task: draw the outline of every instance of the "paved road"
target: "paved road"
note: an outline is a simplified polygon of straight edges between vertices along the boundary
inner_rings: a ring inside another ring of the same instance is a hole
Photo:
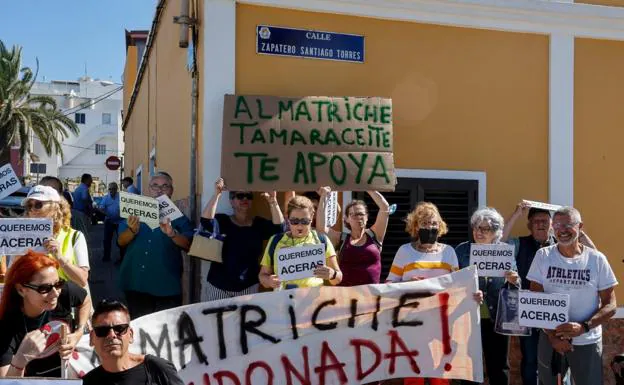
[[[119,290],[118,281],[118,277],[119,265],[113,264],[119,257],[119,251],[116,245],[112,245],[112,261],[102,262],[103,254],[103,237],[104,227],[102,223],[91,227],[88,241],[90,262],[91,267],[89,281],[90,289],[93,303],[96,304],[103,299],[111,299],[124,300],[123,293]]]

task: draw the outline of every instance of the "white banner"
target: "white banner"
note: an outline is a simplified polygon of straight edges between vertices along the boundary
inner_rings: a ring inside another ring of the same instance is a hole
[[[505,243],[497,244],[478,244],[472,243],[470,249],[470,265],[476,265],[479,277],[505,277],[505,273],[513,268],[515,264],[514,250],[514,246]]]
[[[281,281],[287,281],[312,277],[315,275],[313,273],[316,268],[324,265],[325,257],[325,244],[296,247],[282,248],[276,252],[277,275]]]
[[[119,192],[120,198],[120,216],[123,218],[127,218],[130,216],[137,216],[140,220],[146,224],[152,229],[158,228],[160,226],[159,215],[159,204],[156,199],[144,196],[123,192]]]
[[[454,273],[431,279],[392,284],[365,285],[354,287],[318,287],[262,293],[185,306],[149,315],[133,321],[134,341],[130,351],[145,354],[153,354],[171,361],[178,369],[184,383],[237,385],[292,384],[361,384],[390,378],[413,377],[452,378],[483,382],[482,354],[478,306],[472,296],[478,289],[475,267],[470,267]],[[99,363],[89,344],[89,337],[84,335],[77,347],[78,353],[69,362],[77,373],[86,373]]]
[[[46,239],[53,237],[53,227],[51,219],[31,218],[0,218],[0,254],[5,255],[22,255],[29,249],[35,251],[44,252],[45,250],[43,243]]]
[[[549,329],[554,329],[561,324],[568,322],[570,301],[568,294],[551,294],[521,290],[519,294],[519,311],[520,315],[519,322],[521,326]]]
[[[331,227],[335,225],[337,221],[338,211],[338,191],[331,191],[326,197],[325,216],[326,222],[326,226]]]
[[[535,208],[547,210],[552,211],[556,211],[562,207],[562,206],[558,205],[540,202],[527,200],[523,200],[523,202],[527,203],[531,208]]]
[[[183,216],[183,214],[175,204],[171,200],[167,195],[163,195],[156,198],[159,204],[159,222],[164,223],[168,218],[172,222],[177,219]]]
[[[5,197],[20,189],[22,186],[17,176],[12,168],[11,164],[6,164],[0,168],[0,199]]]

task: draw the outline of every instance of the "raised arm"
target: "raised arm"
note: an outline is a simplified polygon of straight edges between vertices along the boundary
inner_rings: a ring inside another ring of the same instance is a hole
[[[215,190],[213,196],[212,196],[202,212],[202,218],[208,219],[212,219],[215,217],[217,205],[220,197],[222,193],[225,189],[225,184],[223,179],[220,176],[215,182]]]
[[[340,232],[334,230],[330,227],[327,226],[326,221],[325,213],[326,207],[326,203],[328,195],[331,191],[330,187],[325,186],[320,188],[319,188],[318,192],[320,197],[316,215],[316,228],[317,232],[322,233],[327,235],[334,246],[337,246],[340,241]]]
[[[286,214],[287,210],[288,204],[291,199],[295,197],[296,194],[295,191],[286,191],[284,194],[284,198],[282,212]]]
[[[506,242],[509,238],[515,224],[519,218],[524,216],[528,213],[529,205],[523,200],[518,203],[514,212],[505,220],[505,224],[501,241]]]
[[[280,225],[284,222],[284,218],[276,198],[277,194],[275,190],[270,193],[263,193],[262,195],[267,201],[270,207],[272,219],[273,224]]]
[[[377,217],[375,223],[371,227],[372,230],[380,243],[382,243],[386,233],[389,217],[389,205],[387,201],[382,194],[377,191],[367,191],[379,209]]]

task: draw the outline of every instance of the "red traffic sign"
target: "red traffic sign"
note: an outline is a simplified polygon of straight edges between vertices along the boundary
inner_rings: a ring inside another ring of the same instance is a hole
[[[115,156],[110,156],[106,159],[105,164],[108,169],[112,171],[118,170],[121,166],[121,160],[119,157]]]

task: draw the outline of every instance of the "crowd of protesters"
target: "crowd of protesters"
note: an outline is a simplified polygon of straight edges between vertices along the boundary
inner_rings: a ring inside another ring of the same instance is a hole
[[[202,300],[209,301],[256,293],[261,290],[280,290],[327,285],[353,286],[386,282],[403,282],[437,277],[470,266],[470,244],[513,244],[515,251],[515,265],[500,278],[479,277],[479,291],[474,294],[475,306],[479,307],[485,368],[491,385],[509,384],[509,337],[496,332],[494,323],[501,289],[515,287],[539,292],[571,294],[570,321],[552,330],[533,329],[529,335],[520,337],[522,385],[556,385],[555,364],[560,374],[567,373],[575,385],[602,384],[602,325],[616,314],[616,300],[614,291],[617,281],[607,259],[584,231],[581,214],[571,206],[554,211],[532,208],[523,200],[506,222],[496,208],[479,208],[470,219],[471,236],[455,248],[439,241],[449,230],[438,208],[431,202],[419,202],[405,218],[405,230],[412,240],[398,248],[387,277],[381,277],[381,253],[391,213],[389,204],[380,192],[367,191],[377,208],[376,222],[370,224],[367,203],[361,200],[353,200],[345,206],[343,216],[344,230],[338,230],[326,223],[325,209],[330,191],[329,187],[299,195],[286,191],[284,206],[280,208],[276,192],[228,191],[225,180],[218,178],[214,192],[201,214],[201,230],[223,235],[222,262],[213,262],[203,284]],[[31,190],[23,202],[26,218],[50,218],[53,224],[53,236],[45,242],[46,253],[29,252],[14,259],[5,274],[5,284],[0,304],[0,376],[60,376],[61,363],[71,352],[82,335],[87,332],[103,364],[85,377],[85,384],[116,383],[182,383],[171,364],[157,357],[133,355],[127,351],[134,338],[129,319],[182,305],[182,252],[190,249],[196,227],[186,216],[164,222],[154,231],[137,217],[120,218],[118,183],[109,183],[107,195],[95,209],[89,191],[93,178],[86,173],[72,197],[66,197],[57,178],[47,177]],[[111,243],[120,248],[119,281],[126,303],[106,301],[92,309],[88,288],[89,268],[88,227],[82,222],[98,209],[104,214],[104,261],[111,260]],[[282,282],[276,273],[276,252],[283,248],[299,247],[306,245],[323,245],[325,261],[315,269],[312,277]],[[150,178],[146,195],[154,198],[164,195],[172,198],[175,180],[165,172],[157,172]],[[61,321],[68,334],[52,353],[46,343],[50,331],[43,326],[52,321]],[[553,280],[550,273],[553,269],[586,271],[588,280]],[[511,239],[510,234],[515,223],[526,214],[529,235]],[[415,378],[403,380],[405,384],[449,384],[449,380]],[[217,213],[217,205],[226,191],[232,214]],[[268,205],[271,219],[255,216],[257,205]],[[139,193],[130,177],[121,181],[125,192]],[[619,360],[613,363],[614,372],[622,367]]]

